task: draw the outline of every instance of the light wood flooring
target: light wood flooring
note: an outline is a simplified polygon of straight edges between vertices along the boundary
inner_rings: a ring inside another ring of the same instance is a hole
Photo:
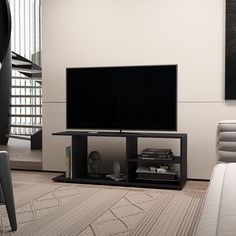
[[[61,174],[60,173],[42,172],[24,171],[18,170],[20,171],[12,170],[12,178],[14,182],[14,180],[27,182],[44,183],[53,183],[52,178],[57,176]],[[188,190],[203,191],[207,189],[209,182],[205,181],[187,181],[186,185],[185,185],[183,190]],[[99,186],[101,185],[97,185],[95,186]],[[110,186],[105,186],[108,187]]]
[[[41,170],[42,168],[42,151],[40,150],[31,150],[30,146],[30,142],[25,140],[11,139],[9,139],[8,144],[9,145],[0,145],[0,150],[7,151],[8,151],[10,163],[11,168],[15,169],[32,170]]]

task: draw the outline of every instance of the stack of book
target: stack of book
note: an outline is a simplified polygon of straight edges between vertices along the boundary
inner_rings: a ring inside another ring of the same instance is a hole
[[[138,156],[138,159],[145,160],[173,160],[174,156],[173,155],[173,151],[172,153],[171,149],[163,149],[151,148],[147,148],[142,151],[141,155]]]

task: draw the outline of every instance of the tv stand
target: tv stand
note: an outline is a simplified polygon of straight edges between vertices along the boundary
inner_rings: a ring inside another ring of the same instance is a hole
[[[187,174],[187,134],[175,133],[139,133],[95,132],[66,131],[63,132],[53,133],[53,135],[66,136],[72,136],[72,178],[65,178],[64,174],[52,179],[61,182],[83,183],[88,184],[94,184],[117,185],[121,186],[144,187],[164,188],[171,189],[182,189],[182,188],[186,182]],[[123,181],[115,181],[105,177],[93,177],[89,176],[87,159],[88,157],[88,137],[124,137],[126,141],[126,155],[125,159],[127,166],[127,173],[125,173],[127,179]],[[147,138],[170,139],[180,139],[180,156],[174,156],[172,160],[144,160],[138,159],[138,138]],[[156,165],[163,165],[174,164],[179,165],[179,174],[177,179],[173,180],[164,179],[160,180],[138,179],[136,171],[137,167],[143,164],[147,164],[151,166]]]

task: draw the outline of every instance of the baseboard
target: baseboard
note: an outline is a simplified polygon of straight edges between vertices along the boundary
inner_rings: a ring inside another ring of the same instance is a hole
[[[197,181],[210,182],[210,179],[199,179],[191,178],[187,178],[187,181]]]
[[[11,167],[11,170],[18,171],[23,171],[34,172],[49,173],[60,173],[58,174],[62,173],[61,174],[65,172],[62,171],[52,171],[48,170],[36,169],[32,169],[24,168],[26,169],[20,168],[16,168],[12,167],[14,168]]]

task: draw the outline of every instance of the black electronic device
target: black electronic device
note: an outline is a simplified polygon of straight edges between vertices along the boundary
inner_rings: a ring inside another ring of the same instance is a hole
[[[67,68],[66,75],[66,121],[68,129],[105,130],[146,130],[177,131],[177,65],[153,65],[151,66],[131,66],[109,67],[71,68]]]
[[[161,168],[149,167],[145,167],[141,166],[136,169],[137,178],[139,179],[150,180],[160,180],[164,179],[168,181],[169,180],[176,180],[178,177],[178,173],[175,171],[170,171],[169,169]]]

